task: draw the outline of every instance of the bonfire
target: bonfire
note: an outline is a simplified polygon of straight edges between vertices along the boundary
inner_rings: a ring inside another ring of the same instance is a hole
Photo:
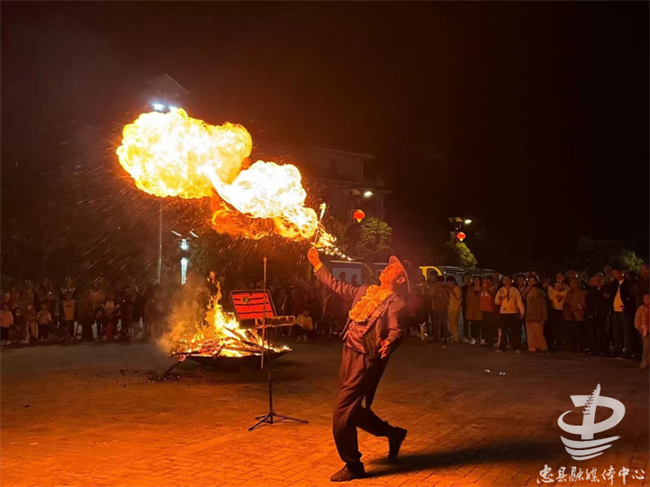
[[[265,337],[254,328],[242,328],[234,315],[224,311],[221,303],[222,293],[217,283],[217,293],[212,297],[205,314],[203,322],[197,323],[194,335],[183,337],[173,343],[170,355],[179,357],[201,357],[205,358],[262,356],[266,346],[270,346],[271,355],[282,355],[292,350],[285,346],[280,347],[265,343]]]

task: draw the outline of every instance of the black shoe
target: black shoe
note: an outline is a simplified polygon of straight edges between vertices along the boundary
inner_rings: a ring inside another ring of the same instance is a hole
[[[352,464],[348,464],[340,470],[331,476],[330,481],[333,482],[343,482],[350,481],[356,479],[365,478],[365,470],[362,462]]]
[[[407,430],[402,428],[395,428],[396,430],[389,438],[389,450],[388,461],[394,461],[397,459],[400,448],[407,434]]]

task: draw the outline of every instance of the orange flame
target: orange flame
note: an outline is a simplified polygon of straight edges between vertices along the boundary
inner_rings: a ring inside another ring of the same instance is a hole
[[[261,336],[253,329],[247,329],[241,328],[234,315],[225,312],[220,304],[221,296],[220,287],[213,297],[205,313],[204,323],[197,323],[194,335],[180,338],[173,346],[171,354],[181,355],[186,354],[209,357],[214,356],[239,357],[262,354],[265,344]],[[287,346],[278,347],[271,346],[273,351],[278,352],[290,350]],[[214,273],[211,273],[210,280],[214,281]]]
[[[137,187],[159,197],[175,196],[185,198],[213,197],[215,212],[211,221],[217,231],[250,238],[259,238],[274,233],[290,239],[305,239],[314,235],[318,227],[318,219],[315,210],[304,206],[307,194],[303,187],[299,170],[293,165],[279,165],[272,162],[257,161],[246,169],[246,164],[252,148],[252,138],[243,126],[229,123],[217,127],[190,117],[179,107],[167,113],[152,112],[143,114],[133,123],[124,127],[122,145],[116,150],[120,163],[133,178]]]

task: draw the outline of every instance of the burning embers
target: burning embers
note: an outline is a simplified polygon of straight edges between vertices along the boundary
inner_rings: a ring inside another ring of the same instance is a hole
[[[170,354],[180,357],[211,359],[219,357],[260,357],[265,351],[266,344],[262,336],[254,328],[248,329],[241,328],[239,323],[234,316],[224,311],[220,303],[221,299],[221,293],[218,287],[217,294],[212,297],[205,314],[204,322],[196,324],[196,330],[193,336],[184,336],[172,343],[172,350]],[[278,347],[271,345],[270,350],[272,357],[287,353],[292,350],[286,346]]]

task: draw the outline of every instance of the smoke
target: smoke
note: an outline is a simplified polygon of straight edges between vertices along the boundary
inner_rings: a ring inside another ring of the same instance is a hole
[[[160,350],[167,354],[171,353],[181,340],[193,337],[198,330],[205,327],[205,315],[211,295],[208,287],[203,281],[190,280],[175,294],[171,296],[170,307],[170,312],[161,324],[163,330],[162,335],[156,339],[156,343]]]

